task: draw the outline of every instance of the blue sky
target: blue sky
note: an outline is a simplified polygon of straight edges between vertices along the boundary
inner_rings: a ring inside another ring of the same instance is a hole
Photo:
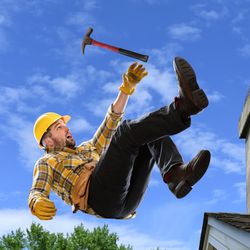
[[[32,221],[41,223],[46,229],[57,232],[72,232],[74,226],[81,223],[90,228],[107,223],[111,230],[119,234],[121,243],[133,245],[136,250],[159,248],[172,250],[192,250],[198,248],[200,234],[204,212],[246,212],[245,183],[245,154],[244,141],[238,138],[238,123],[249,85],[250,40],[249,38],[250,0],[216,0],[206,1],[142,0],[114,1],[87,0],[67,1],[45,0],[0,0],[0,138],[1,156],[0,209],[0,236],[20,227],[24,229],[30,226]],[[102,120],[109,105],[115,98],[122,74],[134,60],[124,56],[92,46],[86,47],[84,58],[81,53],[81,39],[90,25],[95,29],[91,37],[97,40],[149,55],[149,61],[144,64],[150,74],[140,84],[130,100],[124,118],[134,118],[169,103],[177,93],[177,83],[172,66],[172,58],[178,55],[187,59],[195,68],[199,82],[209,97],[210,105],[205,111],[193,118],[192,127],[173,138],[185,160],[189,160],[202,148],[208,148],[212,154],[212,160],[207,174],[195,187],[188,197],[178,200],[172,195],[162,181],[156,166],[153,171],[150,184],[143,201],[137,211],[138,215],[136,219],[123,221],[98,219],[80,213],[73,215],[70,208],[52,194],[51,198],[58,208],[57,216],[51,221],[43,223],[30,214],[27,205],[27,198],[32,179],[33,164],[43,153],[38,148],[33,138],[32,129],[34,121],[41,113],[51,111],[71,115],[72,119],[69,124],[77,143],[90,139]]]

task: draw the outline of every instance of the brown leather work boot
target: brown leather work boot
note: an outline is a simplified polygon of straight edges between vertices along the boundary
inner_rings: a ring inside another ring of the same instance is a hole
[[[192,186],[198,182],[203,176],[207,170],[208,168],[211,156],[209,151],[207,150],[202,150],[187,164],[182,164],[174,166],[170,171],[166,173],[164,177],[164,181],[167,183],[169,188],[174,194],[177,198],[182,198],[186,196],[192,189]]]
[[[176,107],[181,109],[185,114],[187,116],[193,115],[196,114],[208,106],[208,100],[206,95],[202,89],[200,89],[198,84],[196,80],[196,75],[193,69],[189,63],[184,59],[180,57],[175,57],[173,62],[173,66],[176,73],[177,78],[179,82],[179,96],[175,100]]]

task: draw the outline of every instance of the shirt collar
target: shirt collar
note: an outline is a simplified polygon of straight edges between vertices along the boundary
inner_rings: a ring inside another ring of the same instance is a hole
[[[73,149],[66,147],[56,147],[54,148],[47,148],[45,149],[46,153],[52,153],[61,152],[76,153],[77,149],[76,147]]]

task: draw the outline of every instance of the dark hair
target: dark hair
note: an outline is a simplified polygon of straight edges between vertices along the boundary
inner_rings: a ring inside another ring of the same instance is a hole
[[[40,144],[41,145],[44,147],[46,147],[45,143],[44,142],[45,139],[49,137],[51,137],[52,133],[51,135],[50,129],[51,131],[51,126],[50,126],[43,135],[41,139]]]

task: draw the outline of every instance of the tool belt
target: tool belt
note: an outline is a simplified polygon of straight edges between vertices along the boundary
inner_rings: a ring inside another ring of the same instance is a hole
[[[88,210],[93,210],[88,207],[88,203],[89,189],[90,178],[94,169],[96,165],[96,162],[94,161],[84,165],[84,168],[80,174],[73,188],[72,195],[71,193],[72,205],[72,212],[75,213],[79,210],[83,211],[88,213]]]
[[[95,212],[92,208],[88,206],[89,188],[90,178],[92,174],[97,162],[93,161],[84,165],[84,168],[80,174],[73,188],[73,190],[71,194],[72,206],[72,212],[75,213],[79,210],[86,213],[93,215],[99,218],[103,218]],[[136,212],[135,211],[130,214],[122,219],[130,219],[135,217],[136,216]]]

